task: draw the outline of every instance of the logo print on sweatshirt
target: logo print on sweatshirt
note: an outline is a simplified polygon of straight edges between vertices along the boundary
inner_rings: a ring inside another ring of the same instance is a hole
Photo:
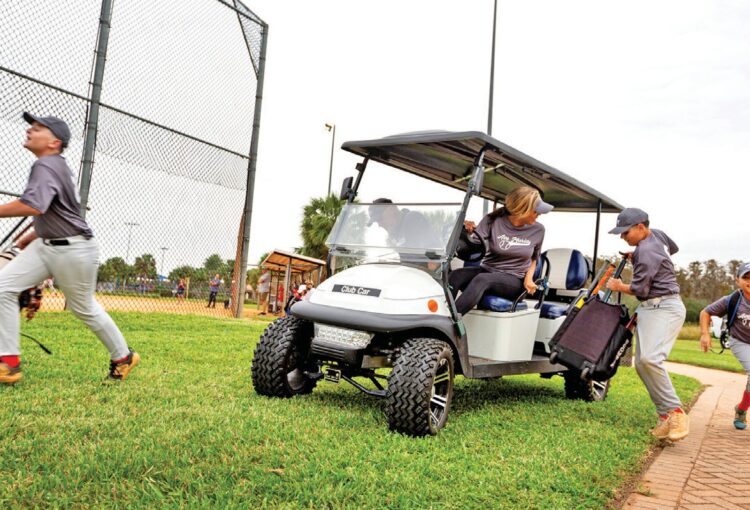
[[[750,314],[744,313],[737,315],[736,319],[740,321],[743,327],[748,327],[749,324],[750,326]]]
[[[520,238],[515,236],[511,238],[504,234],[497,236],[497,244],[499,250],[508,250],[515,246],[527,246],[531,245],[531,241],[527,239]]]

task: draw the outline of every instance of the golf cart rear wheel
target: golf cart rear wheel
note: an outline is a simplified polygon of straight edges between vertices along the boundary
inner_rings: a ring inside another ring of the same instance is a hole
[[[447,421],[453,394],[454,364],[452,350],[445,341],[427,338],[414,338],[406,341],[401,347],[388,380],[387,402],[385,411],[390,429],[409,435],[416,436],[435,435],[444,427]]]
[[[603,382],[590,380],[586,380],[582,379],[580,373],[576,371],[570,370],[563,374],[565,382],[565,394],[567,399],[583,400],[589,402],[605,400],[610,386],[611,379]]]
[[[256,392],[262,395],[285,398],[312,392],[317,380],[310,377],[306,374],[317,371],[317,366],[308,362],[311,339],[313,335],[313,326],[310,322],[291,316],[285,316],[271,323],[261,336],[252,361],[252,380]]]

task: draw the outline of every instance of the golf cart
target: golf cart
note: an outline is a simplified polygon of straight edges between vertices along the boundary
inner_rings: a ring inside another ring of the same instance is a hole
[[[537,372],[543,377],[564,376],[566,398],[603,401],[610,381],[594,382],[550,361],[548,343],[594,274],[593,264],[576,249],[556,249],[545,252],[537,268],[539,290],[532,296],[521,296],[513,302],[486,294],[476,309],[460,316],[448,286],[448,274],[458,260],[454,258],[469,204],[474,195],[501,204],[509,191],[521,184],[534,186],[557,211],[596,212],[594,255],[596,261],[600,214],[621,212],[621,206],[595,190],[481,132],[418,132],[374,140],[343,143],[343,149],[363,157],[356,177],[344,180],[341,196],[347,200],[326,243],[330,248],[328,277],[307,300],[294,304],[289,315],[271,323],[261,336],[252,361],[252,381],[257,393],[278,398],[310,393],[321,379],[337,383],[343,379],[368,395],[386,398],[385,412],[390,429],[411,435],[436,434],[446,423],[452,401],[454,375],[484,379]],[[447,204],[354,203],[364,171],[371,160],[465,191],[463,203]],[[402,222],[388,231],[372,219],[387,214]],[[368,388],[356,379],[370,380]]]

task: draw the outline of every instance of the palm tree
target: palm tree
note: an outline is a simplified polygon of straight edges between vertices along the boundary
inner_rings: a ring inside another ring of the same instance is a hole
[[[331,194],[326,197],[312,198],[310,202],[304,206],[303,213],[303,218],[300,228],[301,235],[303,242],[303,246],[301,250],[301,254],[325,260],[328,253],[328,249],[325,242],[345,202]]]
[[[156,261],[153,255],[149,254],[144,254],[141,256],[136,258],[133,267],[136,274],[145,279],[156,279]]]

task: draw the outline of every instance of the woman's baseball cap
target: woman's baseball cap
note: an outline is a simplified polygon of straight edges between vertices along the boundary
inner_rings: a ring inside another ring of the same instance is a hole
[[[554,209],[554,206],[546,202],[540,197],[536,201],[534,209],[536,213],[541,214],[539,215],[548,213]]]
[[[71,134],[70,130],[66,122],[54,116],[42,117],[36,116],[27,112],[23,112],[23,117],[26,122],[30,124],[36,122],[48,128],[52,132],[54,136],[62,142],[62,147],[66,148],[70,140]]]
[[[743,278],[746,274],[750,272],[750,262],[745,262],[738,267],[736,274],[737,278]]]

